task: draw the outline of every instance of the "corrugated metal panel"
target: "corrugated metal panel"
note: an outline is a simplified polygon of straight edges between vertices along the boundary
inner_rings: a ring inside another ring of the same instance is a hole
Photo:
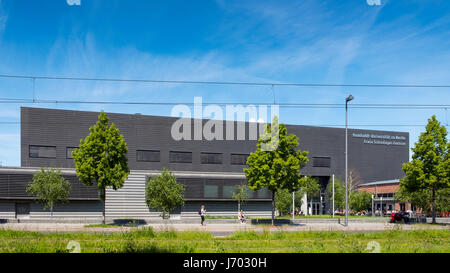
[[[135,218],[140,219],[145,218],[160,217],[160,213],[152,211],[148,208],[145,199],[145,184],[148,174],[141,172],[131,172],[123,187],[115,191],[112,189],[107,189],[106,194],[106,214],[107,218]],[[237,212],[237,202],[231,201],[209,201],[199,202],[186,200],[185,205],[181,210],[182,217],[198,216],[197,212],[201,204],[208,204],[209,215],[214,216],[234,216]],[[271,209],[271,203],[267,201],[252,201],[244,204],[243,207],[248,215],[259,216],[269,216]],[[220,182],[228,181],[233,184],[241,181],[232,179],[224,179]],[[203,194],[203,188],[196,188],[201,195]],[[200,199],[204,197],[199,195]],[[208,179],[214,180],[212,177]]]
[[[135,173],[131,172],[124,184],[124,186],[116,191],[108,188],[106,191],[106,216],[109,218],[133,218],[137,219],[159,217],[160,212],[151,212],[145,201],[145,183],[147,174],[143,173]]]

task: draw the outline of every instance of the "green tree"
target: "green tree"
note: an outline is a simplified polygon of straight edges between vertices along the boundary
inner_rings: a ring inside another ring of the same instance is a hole
[[[172,174],[172,172],[164,168],[161,174],[156,176],[150,177],[146,183],[145,197],[148,207],[154,210],[158,210],[162,211],[162,216],[164,220],[173,210],[180,207],[184,205],[184,185],[177,183],[175,175]]]
[[[71,188],[71,183],[61,176],[61,172],[58,170],[41,168],[41,170],[33,175],[33,179],[26,189],[27,193],[31,195],[34,195],[37,200],[38,201],[44,204],[44,210],[49,208],[51,212],[51,216],[53,219],[53,209],[56,204],[61,203],[67,203]]]
[[[271,126],[267,125],[265,132],[262,137],[258,140],[256,151],[249,156],[246,163],[250,167],[244,169],[249,184],[249,188],[255,191],[267,187],[272,193],[272,225],[274,225],[275,207],[275,195],[278,189],[286,189],[290,192],[297,191],[301,186],[303,179],[300,173],[300,169],[304,167],[308,161],[308,152],[297,150],[299,138],[294,134],[287,135],[287,130],[284,124],[278,124],[278,118],[275,117]]]
[[[240,211],[241,205],[245,200],[249,198],[249,192],[248,185],[238,185],[236,186],[236,190],[237,191],[233,192],[232,197],[234,199],[238,202],[238,212]]]
[[[290,213],[292,213],[293,208],[292,207],[292,192],[288,192],[290,191],[286,189],[282,189],[277,191],[275,200],[276,208],[279,212],[282,215],[286,215]],[[301,190],[298,190],[295,194],[294,203],[295,207],[300,207],[302,204],[302,197],[303,195]]]
[[[450,144],[447,139],[447,131],[445,127],[441,125],[434,115],[428,121],[425,132],[421,133],[418,141],[412,149],[413,153],[412,157],[412,161],[403,164],[403,170],[406,175],[400,182],[400,190],[404,196],[412,196],[416,191],[429,190],[431,193],[431,203],[432,223],[436,223],[436,193],[441,190],[450,188],[450,161],[449,150]],[[427,195],[423,193],[422,197]]]
[[[364,191],[360,191],[358,192],[354,192],[351,196],[349,204],[350,205],[350,209],[356,212],[364,211],[370,208],[371,206],[372,199],[372,195],[368,192]],[[344,191],[345,193],[345,188]]]
[[[307,176],[308,177],[304,177],[301,189],[303,194],[306,194],[308,199],[310,199],[310,206],[312,210],[312,203],[313,197],[318,195],[320,192],[320,185],[317,179]]]
[[[395,200],[403,202],[408,202],[417,207],[421,208],[424,213],[429,214],[431,213],[432,193],[431,189],[420,189],[416,191],[410,192],[406,190],[402,189],[402,184],[400,190],[395,196]],[[444,212],[448,212],[450,209],[450,188],[447,188],[436,191],[435,195],[436,199],[435,204],[436,211]]]
[[[343,210],[345,206],[345,186],[343,181],[338,178],[335,178],[334,194],[335,202],[335,209]],[[333,195],[332,182],[329,182],[327,186],[327,190],[330,200],[331,203],[332,201]]]
[[[128,160],[126,156],[128,151],[127,145],[123,136],[113,122],[110,126],[109,119],[106,114],[102,111],[98,117],[98,121],[95,125],[90,127],[90,134],[84,139],[80,139],[80,146],[72,154],[74,161],[77,175],[82,183],[89,186],[96,183],[97,187],[100,192],[100,199],[104,201],[103,214],[103,222],[106,223],[105,207],[106,187],[111,187],[116,190],[122,187],[130,172],[128,165]]]

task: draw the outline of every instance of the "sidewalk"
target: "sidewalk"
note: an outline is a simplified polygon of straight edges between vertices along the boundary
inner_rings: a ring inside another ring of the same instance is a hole
[[[350,231],[355,232],[359,231],[364,232],[381,231],[392,230],[398,228],[405,230],[430,229],[450,229],[450,225],[425,225],[421,224],[415,225],[400,225],[388,223],[350,223],[348,227],[335,223],[314,223],[291,225],[272,226],[268,225],[234,224],[220,224],[214,223],[203,226],[199,224],[162,224],[160,223],[144,225],[137,227],[125,227],[121,226],[101,227],[87,227],[83,224],[68,224],[46,223],[8,223],[4,224],[0,224],[0,229],[23,230],[28,231],[51,232],[122,232],[147,226],[151,226],[157,231],[171,230],[180,231],[202,231],[216,233],[230,234],[239,231],[255,231],[260,232],[268,230],[272,232],[279,231],[295,232],[302,231]]]

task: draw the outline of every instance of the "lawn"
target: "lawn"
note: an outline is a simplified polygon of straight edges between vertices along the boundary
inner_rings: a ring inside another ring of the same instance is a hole
[[[450,230],[418,230],[412,231],[392,230],[383,232],[363,233],[328,232],[298,232],[294,233],[284,232],[237,232],[230,236],[217,238],[206,232],[177,232],[170,230],[155,232],[152,228],[145,227],[126,232],[106,233],[81,232],[63,233],[46,233],[22,231],[0,230],[0,253],[22,252],[31,253],[44,253],[69,252],[66,248],[69,242],[74,241],[79,242],[81,253],[192,253],[196,252],[205,253],[215,252],[270,253],[297,253],[312,252],[316,253],[327,252],[354,253],[371,252],[365,248],[369,245],[379,245],[381,252],[389,252],[450,253]]]

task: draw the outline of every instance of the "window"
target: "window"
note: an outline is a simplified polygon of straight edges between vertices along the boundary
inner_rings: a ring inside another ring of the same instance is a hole
[[[272,198],[272,193],[266,188],[262,188],[262,189],[258,191],[258,198]]]
[[[223,155],[219,153],[201,153],[201,163],[204,164],[222,164],[223,162]]]
[[[231,154],[231,164],[234,165],[246,165],[246,161],[249,156],[249,154]]]
[[[237,189],[236,190],[236,186],[223,186],[223,198],[225,199],[229,199],[233,198],[233,193],[235,193]]]
[[[137,150],[136,152],[137,162],[160,162],[160,151],[152,150]]]
[[[192,163],[192,152],[172,152],[171,150],[169,157],[170,163]]]
[[[219,186],[217,185],[205,185],[204,188],[204,197],[207,198],[218,198],[219,196]]]
[[[330,168],[331,166],[331,158],[329,157],[313,157],[313,167],[323,167]]]
[[[30,145],[29,148],[29,157],[32,158],[56,158],[56,147],[54,146],[44,146]]]
[[[79,147],[67,147],[66,150],[66,158],[69,159],[73,159],[72,152]]]
[[[385,198],[389,198],[394,197],[394,193],[378,193],[377,196],[378,198],[382,197]]]

